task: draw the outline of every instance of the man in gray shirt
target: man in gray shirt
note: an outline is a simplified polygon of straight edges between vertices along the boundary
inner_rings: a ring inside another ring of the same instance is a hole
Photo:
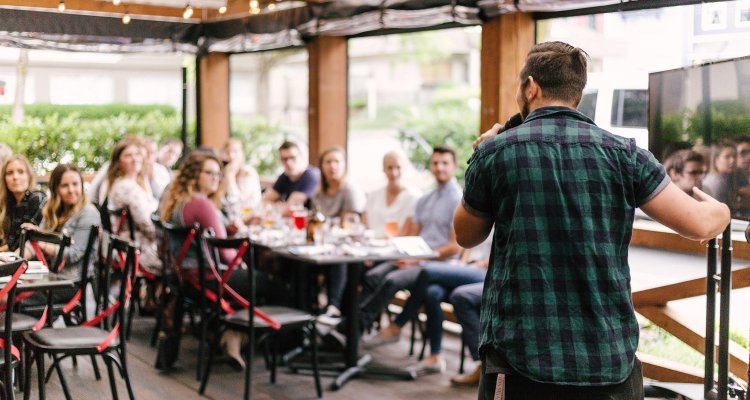
[[[454,150],[447,146],[436,146],[430,159],[430,169],[437,183],[437,188],[421,197],[417,202],[412,222],[405,225],[413,227],[408,235],[412,236],[419,235],[438,254],[437,259],[445,260],[457,257],[461,250],[456,241],[452,219],[452,212],[459,203],[462,196],[462,190],[454,176],[457,167]],[[362,329],[368,329],[372,323],[385,309],[391,299],[397,291],[411,288],[416,281],[420,271],[419,260],[400,260],[394,263],[385,263],[375,266],[365,274],[362,297],[363,301],[360,305],[360,323]],[[395,341],[390,338],[375,337],[370,343]]]

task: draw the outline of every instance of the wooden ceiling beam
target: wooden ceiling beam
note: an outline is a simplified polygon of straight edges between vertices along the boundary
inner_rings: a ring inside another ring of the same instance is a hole
[[[66,12],[75,13],[97,13],[124,14],[127,6],[127,12],[133,17],[142,16],[152,17],[156,19],[163,18],[176,18],[183,19],[182,16],[184,9],[175,7],[141,4],[126,4],[126,0],[116,6],[110,1],[83,0],[65,0]],[[27,9],[41,9],[53,11],[57,11],[60,0],[0,0],[0,7],[9,7]],[[197,7],[193,7],[194,11],[192,17],[187,20],[191,22],[200,22],[204,9]],[[207,12],[216,12],[216,10],[212,10],[206,9]]]

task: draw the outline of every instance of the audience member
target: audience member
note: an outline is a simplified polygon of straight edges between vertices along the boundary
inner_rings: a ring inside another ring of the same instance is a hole
[[[141,141],[137,138],[126,138],[117,143],[113,149],[107,171],[106,180],[101,187],[99,197],[101,206],[111,210],[127,208],[134,223],[135,237],[141,251],[140,262],[140,267],[151,274],[160,275],[162,266],[157,252],[156,235],[155,228],[150,217],[153,212],[157,210],[158,204],[157,200],[153,197],[143,165],[144,161],[144,153],[141,146]],[[129,228],[126,223],[118,233],[125,238],[129,236]],[[118,216],[112,215],[111,220],[113,228],[118,226]]]
[[[168,168],[157,162],[157,144],[151,137],[141,137],[142,144],[144,152],[144,170],[153,195],[157,200],[160,199],[167,185],[171,182],[172,176]]]
[[[169,170],[173,169],[181,157],[183,149],[183,144],[181,140],[170,136],[162,141],[157,154],[157,162],[165,167]]]
[[[430,344],[431,354],[421,364],[421,371],[428,373],[444,371],[446,363],[441,354],[442,350],[442,326],[444,319],[441,303],[447,300],[452,291],[460,286],[484,281],[490,253],[491,241],[486,239],[484,243],[471,251],[466,264],[457,260],[443,261],[428,261],[422,263],[422,267],[416,282],[410,291],[410,295],[402,311],[389,326],[368,342],[369,347],[376,344],[396,342],[400,337],[403,326],[408,322],[416,320],[422,306],[427,318],[425,334]],[[473,339],[476,344],[478,337]]]
[[[385,153],[383,160],[383,170],[388,181],[386,186],[368,194],[365,210],[362,220],[378,237],[392,236],[411,231],[411,227],[406,224],[407,220],[413,215],[415,206],[420,194],[417,190],[406,187],[401,180],[403,171],[408,162],[403,153],[396,151]]]
[[[191,226],[197,222],[203,230],[212,229],[218,238],[227,238],[227,222],[223,219],[220,209],[221,200],[223,196],[221,185],[222,175],[222,164],[219,158],[207,152],[201,151],[193,151],[184,160],[174,181],[166,191],[160,212],[161,219],[180,227]],[[240,351],[243,336],[238,332],[229,329],[222,337],[221,343],[236,368],[244,368],[244,363]],[[235,268],[228,280],[228,284],[241,295],[247,296],[249,292],[247,285],[247,269]],[[197,252],[193,244],[188,252],[182,266],[184,272],[197,276]],[[219,252],[222,262],[227,263],[231,262],[237,253],[234,249],[223,249]],[[181,315],[174,315],[173,326],[173,334],[179,334]],[[175,255],[180,251],[182,244],[172,240],[172,250]],[[216,286],[213,275],[207,275],[210,283]],[[171,365],[161,365],[165,368]],[[199,295],[196,291],[195,296]]]
[[[693,187],[701,188],[703,178],[706,173],[706,166],[704,157],[701,153],[691,150],[679,150],[671,155],[664,163],[664,167],[671,179],[681,190],[690,195],[693,195]]]
[[[277,179],[273,186],[264,193],[263,199],[267,202],[286,202],[289,204],[300,205],[304,204],[313,197],[318,187],[320,180],[320,171],[316,168],[308,164],[306,159],[301,152],[299,145],[293,142],[285,141],[279,148],[279,155],[284,171]]]
[[[343,149],[338,147],[326,149],[320,156],[319,163],[322,172],[320,190],[314,195],[313,203],[317,208],[327,219],[338,218],[343,221],[353,216],[358,220],[360,214],[364,211],[365,201],[364,195],[346,178],[346,157]],[[327,283],[328,305],[327,314],[331,316],[340,316],[341,304],[346,283],[346,264],[326,267],[326,273],[328,278]]]
[[[222,152],[223,158],[226,163],[224,167],[224,203],[223,208],[227,211],[230,218],[241,217],[243,208],[254,209],[258,207],[261,203],[261,193],[260,180],[258,174],[254,168],[245,162],[245,156],[242,144],[237,138],[230,138],[223,147]]]
[[[80,281],[83,258],[86,251],[92,226],[97,226],[101,224],[99,211],[89,202],[83,191],[83,178],[78,169],[72,164],[59,164],[51,173],[49,183],[50,198],[42,210],[42,219],[40,225],[29,222],[21,226],[26,229],[40,229],[50,232],[63,233],[71,237],[71,242],[64,252],[64,266],[60,273],[63,277],[76,281]],[[37,245],[48,261],[53,261],[58,254],[59,246],[42,242]],[[75,293],[75,288],[52,291],[53,303],[60,303],[68,301]],[[28,299],[24,300],[24,304],[35,304],[42,305],[47,302],[47,294],[38,292]],[[29,245],[25,253],[30,256],[34,255],[33,251]],[[88,269],[89,274],[94,274],[93,269]]]
[[[728,205],[731,209],[735,209],[735,205],[737,190],[734,173],[737,171],[737,151],[735,145],[731,142],[725,141],[711,148],[711,155],[710,168],[709,172],[702,181],[703,190],[709,195],[713,197],[717,200]]]
[[[448,260],[456,257],[461,250],[456,241],[452,223],[452,211],[459,203],[461,196],[461,189],[454,176],[456,168],[455,152],[448,146],[436,146],[430,158],[430,169],[437,183],[438,187],[420,198],[417,202],[411,224],[411,230],[407,235],[420,235],[437,254],[437,260]],[[403,289],[412,289],[419,275],[418,260],[400,260],[394,263],[383,263],[366,272],[363,284],[362,302],[360,306],[360,323],[362,329],[368,329],[372,323],[384,310],[395,293]]]
[[[12,155],[5,163],[2,168],[2,180],[0,180],[0,220],[2,231],[2,243],[0,251],[16,251],[19,245],[21,225],[25,223],[39,224],[42,219],[42,208],[48,198],[44,193],[36,190],[36,177],[29,162],[23,155]]]

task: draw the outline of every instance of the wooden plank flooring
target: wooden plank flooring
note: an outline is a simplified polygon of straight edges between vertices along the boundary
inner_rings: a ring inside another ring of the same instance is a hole
[[[138,318],[134,321],[133,335],[128,348],[128,360],[130,373],[137,400],[216,399],[241,399],[244,374],[233,370],[227,365],[222,363],[215,364],[205,397],[200,397],[197,392],[199,382],[195,380],[195,368],[197,349],[197,340],[189,336],[184,336],[177,370],[167,373],[162,373],[153,368],[156,355],[155,349],[149,346],[148,341],[153,324],[152,319]],[[325,376],[321,378],[324,389],[324,399],[355,399],[359,400],[382,399],[412,399],[416,398],[468,400],[476,398],[476,388],[455,388],[450,385],[449,378],[457,371],[460,340],[457,336],[446,333],[444,340],[444,352],[448,360],[448,371],[443,374],[423,376],[414,381],[400,381],[386,380],[371,377],[355,379],[335,393],[327,388],[333,378]],[[276,385],[269,384],[270,373],[264,370],[262,358],[254,360],[253,399],[289,400],[294,399],[315,399],[315,391],[312,377],[304,374],[292,374],[284,367],[279,367]],[[74,368],[70,362],[64,362],[64,372],[74,399],[88,399],[95,400],[111,398],[106,371],[101,361],[99,366],[104,376],[101,381],[96,382],[90,360],[79,358],[78,367]],[[385,346],[372,353],[377,360],[390,364],[403,366],[416,363],[416,357],[408,358],[408,329],[400,343]],[[58,378],[54,374],[47,386],[47,399],[64,399]],[[117,377],[120,398],[128,398],[123,381]],[[31,399],[37,399],[36,376],[34,372]],[[467,370],[474,365],[467,356]]]

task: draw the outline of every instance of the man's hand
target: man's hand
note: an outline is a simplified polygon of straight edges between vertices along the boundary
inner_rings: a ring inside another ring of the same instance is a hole
[[[421,260],[417,259],[407,259],[405,260],[397,260],[395,263],[396,267],[403,269],[412,267],[418,265]]]
[[[474,149],[475,151],[479,144],[488,139],[495,136],[499,133],[503,126],[499,123],[495,123],[492,128],[480,135],[472,144],[473,151]]]

